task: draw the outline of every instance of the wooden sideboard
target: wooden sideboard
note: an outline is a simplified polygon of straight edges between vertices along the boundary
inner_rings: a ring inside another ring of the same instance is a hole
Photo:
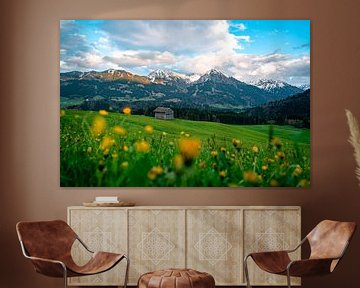
[[[301,208],[297,206],[163,206],[156,207],[152,206],[118,208],[110,207],[89,208],[81,207],[68,207],[68,223],[92,250],[98,250],[125,253],[129,255],[130,261],[129,285],[136,285],[140,275],[146,272],[167,268],[181,268],[186,267],[210,273],[214,276],[217,285],[244,286],[243,259],[247,253],[259,251],[288,249],[294,247],[301,241]],[[126,263],[121,263],[117,267],[105,273],[92,276],[69,278],[69,285],[103,286],[110,285],[122,285]],[[250,280],[253,285],[286,285],[286,277],[263,273],[253,262],[249,261]],[[74,259],[79,263],[85,263],[90,255],[75,242],[72,252]],[[296,285],[300,285],[300,280],[295,278],[291,281]],[[301,254],[299,249],[293,256],[298,259]]]

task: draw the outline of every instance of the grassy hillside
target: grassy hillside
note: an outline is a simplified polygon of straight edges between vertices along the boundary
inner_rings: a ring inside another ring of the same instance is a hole
[[[271,130],[269,125],[244,126],[207,122],[190,121],[178,119],[169,121],[158,120],[151,117],[113,113],[84,111],[63,110],[61,120],[61,186],[106,186],[110,187],[127,186],[308,186],[310,177],[310,134],[308,129],[298,129],[288,126],[273,126]]]

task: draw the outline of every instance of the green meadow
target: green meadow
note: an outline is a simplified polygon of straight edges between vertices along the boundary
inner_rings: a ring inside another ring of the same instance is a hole
[[[167,187],[171,186],[188,187],[249,187],[253,186],[274,187],[307,187],[310,183],[310,130],[295,128],[290,126],[264,125],[230,125],[212,122],[189,121],[180,119],[170,120],[158,120],[151,117],[119,113],[67,110],[61,110],[60,125],[60,181],[62,187]]]

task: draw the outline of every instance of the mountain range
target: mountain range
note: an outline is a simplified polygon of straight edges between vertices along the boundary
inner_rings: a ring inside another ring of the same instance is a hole
[[[261,123],[266,123],[270,121],[280,124],[291,124],[296,126],[298,125],[309,128],[310,122],[310,88],[300,93],[287,97],[287,98],[269,102],[265,104],[261,105],[257,107],[247,109],[243,112],[246,117],[254,119]]]
[[[214,68],[202,75],[193,74],[187,75],[168,70],[155,70],[147,76],[137,75],[124,70],[109,69],[104,71],[93,71],[83,72],[75,71],[60,73],[60,94],[62,107],[71,106],[81,109],[91,109],[88,102],[105,101],[110,101],[118,104],[115,106],[128,105],[135,107],[166,106],[170,107],[207,108],[233,110],[258,106],[272,101],[279,100],[304,91],[305,90],[281,81],[266,79],[260,80],[254,83],[245,83]]]

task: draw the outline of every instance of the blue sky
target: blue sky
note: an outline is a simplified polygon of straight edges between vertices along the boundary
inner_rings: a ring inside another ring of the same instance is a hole
[[[310,84],[310,20],[304,20],[61,20],[60,25],[60,72],[77,70],[81,71],[115,69],[123,69],[137,74],[146,75],[156,69],[167,69],[188,74],[202,74],[211,69],[215,68],[242,81],[249,82],[261,79],[271,79],[282,80],[294,85]]]

